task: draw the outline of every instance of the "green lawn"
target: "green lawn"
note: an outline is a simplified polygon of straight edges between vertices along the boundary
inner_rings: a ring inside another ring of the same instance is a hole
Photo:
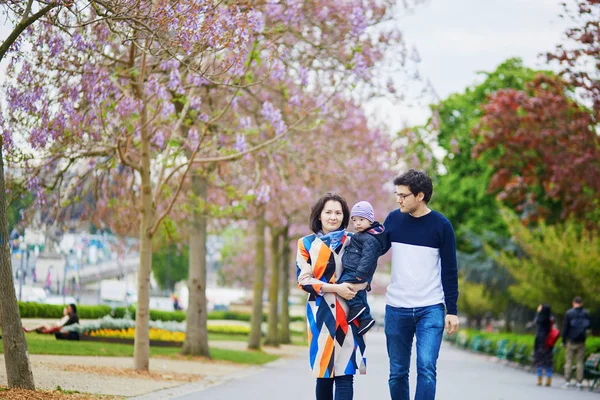
[[[31,333],[26,334],[29,354],[77,355],[75,356],[100,356],[133,357],[133,345],[96,342],[56,340],[53,335],[46,335]],[[243,364],[264,364],[278,359],[280,357],[257,351],[246,351],[230,350],[218,348],[211,348],[211,355],[214,360],[223,360]],[[181,348],[165,347],[150,347],[150,355],[155,356],[174,355],[180,352]],[[220,334],[218,338],[213,338],[211,334],[208,339],[215,340],[239,340],[238,336],[247,341],[247,337],[243,335],[226,335]],[[0,353],[3,353],[2,341],[0,341]]]

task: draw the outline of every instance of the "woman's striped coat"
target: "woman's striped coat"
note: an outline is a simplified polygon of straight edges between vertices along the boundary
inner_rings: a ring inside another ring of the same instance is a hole
[[[342,255],[350,240],[350,235],[344,233],[341,241],[333,251],[315,234],[305,236],[298,241],[297,260],[297,275],[299,287],[309,293],[307,304],[307,318],[310,366],[316,378],[327,378],[343,375],[353,375],[358,371],[362,374],[366,373],[365,342],[363,337],[357,335],[358,320],[348,325],[346,318],[348,307],[344,299],[333,293],[321,293],[323,283],[336,283],[342,272]]]

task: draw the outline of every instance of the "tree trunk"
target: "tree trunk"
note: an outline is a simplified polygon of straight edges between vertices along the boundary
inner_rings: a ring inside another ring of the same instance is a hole
[[[32,371],[29,363],[27,346],[21,320],[13,282],[10,248],[9,243],[8,223],[4,169],[2,154],[3,140],[0,135],[0,256],[0,295],[2,299],[0,303],[0,327],[2,331],[2,338],[8,387],[35,390]]]
[[[281,293],[280,340],[280,344],[291,344],[290,325],[289,303],[290,283],[290,264],[291,250],[289,244],[289,238],[288,234],[289,228],[285,226],[281,236],[282,240],[281,273],[281,281],[280,279]]]
[[[263,306],[262,301],[264,285],[265,265],[265,221],[262,215],[256,219],[256,250],[255,269],[253,289],[253,306],[251,318],[251,328],[249,336],[248,349],[260,349],[261,328],[261,324],[263,320]]]
[[[264,344],[270,346],[279,347],[278,315],[280,279],[280,260],[281,256],[280,245],[280,235],[279,230],[273,229],[271,231],[271,274],[269,286],[269,307],[268,322],[267,337]]]
[[[146,104],[143,93],[143,84],[139,84],[142,88],[139,94],[142,105],[140,118],[141,134],[141,168],[140,172],[142,187],[141,197],[142,213],[140,224],[140,263],[138,271],[138,298],[136,310],[136,323],[134,349],[134,365],[136,370],[149,371],[149,303],[152,254],[152,234],[151,230],[154,217],[154,206],[152,196],[152,187],[150,165],[150,129],[148,125],[148,117]],[[143,82],[145,63],[145,56],[144,54],[142,64],[141,82]]]
[[[206,278],[207,271],[206,266],[207,219],[204,212],[198,209],[197,203],[193,208],[193,218],[190,229],[189,238],[189,273],[188,284],[189,294],[186,335],[182,353],[188,355],[197,355],[210,358],[208,342],[207,321]],[[192,190],[195,198],[205,201],[207,193],[207,181],[197,170],[192,176]]]
[[[511,316],[511,311],[512,307],[510,303],[511,303],[509,300],[508,304],[505,309],[504,330],[506,332],[512,332],[510,320]]]

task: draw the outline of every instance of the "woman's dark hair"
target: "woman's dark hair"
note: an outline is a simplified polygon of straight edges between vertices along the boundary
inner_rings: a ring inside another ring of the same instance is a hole
[[[349,215],[350,213],[348,205],[345,199],[340,195],[331,193],[327,193],[327,194],[323,196],[312,206],[310,216],[310,228],[312,232],[317,233],[322,230],[322,224],[320,220],[320,216],[325,206],[328,201],[335,201],[340,203],[342,208],[343,215],[343,219],[340,228],[346,229],[349,223]]]
[[[547,304],[542,304],[542,307],[537,316],[537,322],[539,326],[546,327],[550,326],[551,322],[551,309],[549,305]]]
[[[73,314],[77,314],[77,308],[75,304],[69,304],[69,307],[71,307],[71,309],[73,313]]]
[[[403,174],[395,178],[393,182],[395,186],[407,186],[410,190],[416,197],[421,191],[424,195],[424,202],[427,203],[430,201],[433,191],[433,184],[431,178],[423,171],[411,169]]]

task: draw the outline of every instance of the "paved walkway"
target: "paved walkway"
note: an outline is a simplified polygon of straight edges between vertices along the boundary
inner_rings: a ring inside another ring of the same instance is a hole
[[[565,390],[559,388],[565,380],[556,376],[551,388],[535,386],[536,378],[534,374],[498,363],[492,358],[456,349],[444,342],[438,365],[438,390],[437,399],[444,400],[538,400],[580,400],[591,399],[600,400],[600,394],[587,391]],[[191,384],[135,398],[139,400],[171,399],[184,400],[200,399],[215,400],[240,398],[270,400],[280,399],[291,400],[307,400],[314,399],[314,379],[310,376],[307,359],[303,356],[292,360],[282,360],[270,364],[258,372],[251,372],[230,380],[223,384],[205,389]],[[355,399],[389,399],[387,382],[388,362],[385,347],[385,338],[382,332],[369,333],[368,375],[355,377]],[[413,397],[416,382],[414,356],[411,371],[411,391]]]

